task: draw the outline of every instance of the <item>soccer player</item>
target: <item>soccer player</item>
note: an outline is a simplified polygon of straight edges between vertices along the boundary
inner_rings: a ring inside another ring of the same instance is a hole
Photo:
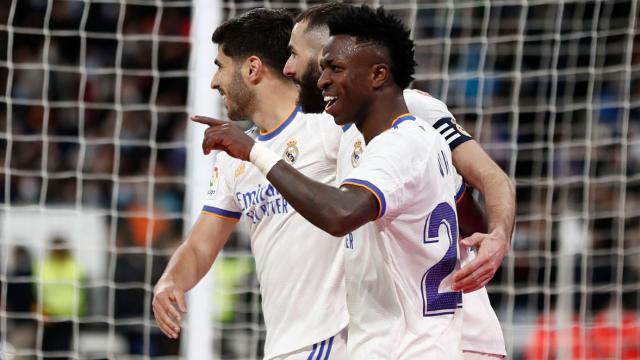
[[[402,92],[411,81],[414,67],[412,42],[406,29],[399,20],[380,9],[376,12],[367,6],[344,8],[334,14],[329,22],[332,37],[324,49],[321,64],[323,71],[318,83],[322,87],[327,110],[339,125],[354,123],[363,135],[367,145],[358,160],[358,166],[349,173],[338,188],[310,179],[282,160],[279,155],[228,123],[209,119],[198,120],[210,125],[203,142],[204,152],[220,148],[239,159],[251,161],[300,214],[322,229],[334,235],[344,236],[347,301],[350,316],[348,350],[351,359],[372,359],[461,358],[461,293],[452,290],[451,274],[458,266],[458,230],[454,196],[458,189],[449,148],[444,138],[409,113]],[[353,153],[344,151],[339,154],[338,166],[353,161]]]
[[[489,234],[476,233],[462,242],[468,246],[478,246],[478,253],[475,259],[454,275],[454,285],[465,292],[463,296],[464,310],[463,345],[465,358],[501,358],[506,355],[503,336],[498,320],[491,306],[484,286],[494,274],[508,250],[515,214],[515,201],[512,183],[482,149],[455,121],[453,116],[442,102],[418,90],[405,90],[403,94],[409,112],[426,121],[444,136],[452,152],[453,164],[466,181],[483,193],[486,199]],[[351,5],[330,3],[312,7],[298,15],[289,44],[291,54],[284,69],[284,73],[293,78],[298,86],[300,103],[304,112],[322,112],[325,105],[321,90],[316,86],[320,75],[317,60],[322,48],[329,38],[329,29],[326,23],[329,16],[337,10]],[[340,147],[352,153],[354,162],[360,157],[365,147],[362,137],[357,128],[352,126],[345,132]],[[345,168],[352,168],[355,164],[346,164]],[[466,220],[463,215],[460,220]]]
[[[317,228],[299,215],[295,210],[251,163],[234,159],[220,152],[213,170],[206,202],[202,212],[187,239],[177,250],[154,289],[153,309],[158,325],[166,335],[176,339],[180,330],[181,312],[186,311],[184,293],[193,287],[208,271],[241,216],[249,223],[252,253],[255,258],[266,328],[265,359],[346,359],[346,328],[348,321],[345,297],[344,268],[341,253],[342,242]],[[228,115],[233,120],[251,120],[256,126],[247,138],[277,152],[288,164],[307,176],[328,184],[334,184],[335,180],[338,146],[342,130],[333,123],[315,115],[304,115],[296,105],[297,91],[292,81],[281,73],[288,56],[287,45],[294,20],[284,11],[256,9],[223,23],[213,34],[213,41],[218,44],[218,55],[215,62],[218,67],[210,86],[223,96]],[[180,311],[174,309],[175,303]]]

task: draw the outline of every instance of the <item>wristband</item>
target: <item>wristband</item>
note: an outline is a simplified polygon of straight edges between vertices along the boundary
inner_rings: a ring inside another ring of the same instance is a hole
[[[271,150],[259,142],[255,142],[250,152],[249,156],[250,162],[254,164],[262,174],[267,175],[272,168],[277,162],[281,160],[280,156],[279,156]]]

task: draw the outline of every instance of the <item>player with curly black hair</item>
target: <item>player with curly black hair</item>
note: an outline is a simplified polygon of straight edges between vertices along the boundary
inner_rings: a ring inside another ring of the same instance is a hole
[[[389,56],[391,72],[394,80],[399,87],[403,89],[407,88],[413,80],[416,63],[414,59],[414,44],[410,37],[410,32],[398,18],[387,12],[381,7],[374,11],[369,6],[351,7],[342,8],[329,17],[327,21],[331,36],[346,35],[355,37],[358,43],[373,43],[385,48]]]
[[[484,198],[488,222],[485,228],[466,231],[469,216],[459,211],[461,235],[468,236],[460,241],[463,245],[477,247],[477,255],[460,270],[453,274],[454,286],[458,290],[463,290],[464,313],[463,344],[464,358],[468,360],[494,358],[504,358],[506,354],[504,339],[500,324],[489,300],[485,285],[495,274],[508,250],[515,217],[515,192],[512,182],[474,139],[466,133],[444,103],[422,91],[414,89],[405,89],[403,93],[409,111],[436,129],[447,141],[452,153],[453,164],[468,184],[481,192]],[[323,47],[329,38],[328,18],[339,9],[352,6],[343,3],[331,2],[308,8],[297,16],[288,46],[291,53],[283,72],[294,80],[298,86],[300,104],[305,112],[321,112],[325,106],[321,91],[315,86],[320,76],[317,60]],[[352,148],[355,156],[364,149],[363,142],[354,126],[345,131],[342,142],[343,146]],[[465,192],[460,202],[465,202],[472,198],[470,192]]]

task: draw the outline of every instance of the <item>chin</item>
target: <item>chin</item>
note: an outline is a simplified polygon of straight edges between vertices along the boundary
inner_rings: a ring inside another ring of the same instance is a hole
[[[333,118],[336,125],[343,126],[349,124],[350,122],[342,120],[344,117],[337,116],[332,114],[330,114]]]

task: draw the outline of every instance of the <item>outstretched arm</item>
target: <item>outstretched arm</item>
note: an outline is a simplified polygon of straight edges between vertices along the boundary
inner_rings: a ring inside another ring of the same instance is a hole
[[[171,258],[163,274],[155,286],[152,305],[157,324],[165,335],[171,338],[177,338],[180,331],[180,323],[183,313],[187,311],[185,297],[185,293],[189,290],[210,270],[213,263],[235,226],[236,222],[223,219],[212,216],[201,214],[187,238],[178,248]]]
[[[200,116],[194,116],[191,120],[211,126],[205,131],[203,143],[203,150],[206,155],[213,150],[224,150],[230,155],[239,159],[252,162],[265,174],[272,185],[276,187],[286,200],[307,220],[321,229],[335,236],[342,236],[375,219],[378,213],[378,203],[374,196],[368,191],[359,187],[347,185],[338,188],[324,184],[308,178],[273,154],[265,154],[268,149],[264,148],[238,128],[228,122]]]
[[[494,275],[510,247],[510,242],[515,216],[515,190],[512,182],[493,160],[486,153],[477,142],[471,140],[464,143],[455,148],[452,154],[454,166],[467,182],[483,194],[485,201],[485,207],[488,224],[488,233],[478,232],[462,240],[462,244],[466,246],[477,246],[477,257],[454,275],[454,289],[470,292],[485,286]]]

